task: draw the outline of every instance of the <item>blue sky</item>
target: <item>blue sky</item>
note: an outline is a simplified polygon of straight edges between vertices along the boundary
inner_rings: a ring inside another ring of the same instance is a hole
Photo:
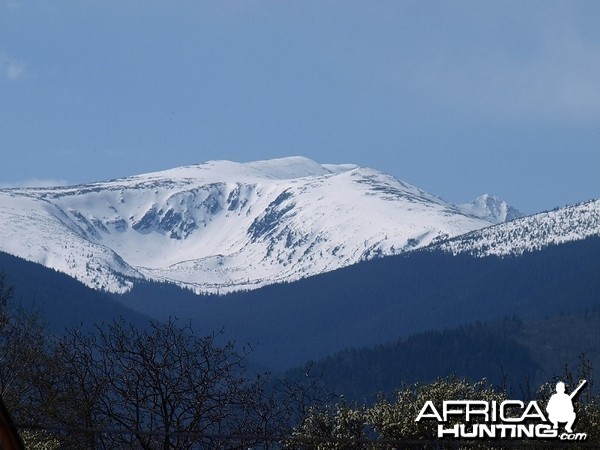
[[[323,163],[355,163],[380,169],[453,202],[464,202],[489,191],[529,213],[600,196],[600,1],[311,1],[61,0],[0,0],[0,186],[53,182],[79,183],[108,179],[216,159],[246,161],[301,154]]]

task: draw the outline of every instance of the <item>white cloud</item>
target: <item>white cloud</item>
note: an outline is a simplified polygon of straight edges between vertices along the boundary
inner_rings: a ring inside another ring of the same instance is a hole
[[[10,57],[4,52],[0,52],[0,75],[8,80],[13,81],[25,76],[26,70],[24,62],[14,59]]]
[[[33,178],[31,179],[25,180],[11,183],[7,182],[0,183],[0,188],[12,188],[35,187],[45,187],[64,186],[69,184],[66,180],[41,179],[37,178]]]
[[[14,61],[10,63],[6,69],[6,77],[10,80],[15,80],[21,77],[25,71],[25,67],[23,63],[15,61]]]

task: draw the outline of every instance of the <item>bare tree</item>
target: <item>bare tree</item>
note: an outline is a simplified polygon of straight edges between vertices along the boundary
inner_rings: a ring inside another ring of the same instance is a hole
[[[15,411],[14,418],[18,421],[26,417],[30,422],[37,421],[46,406],[45,401],[46,396],[41,390],[44,384],[42,380],[48,361],[48,351],[47,340],[44,334],[45,326],[35,311],[14,304],[14,289],[8,285],[4,272],[0,272],[0,392],[9,408]]]
[[[58,344],[57,353],[62,369],[62,397],[66,412],[59,418],[65,425],[125,430],[130,433],[96,435],[87,445],[89,448],[136,447],[147,449],[186,449],[198,444],[214,449],[226,445],[224,436],[241,434],[256,428],[253,423],[256,419],[254,408],[257,385],[246,378],[243,363],[247,352],[238,353],[231,342],[220,343],[223,334],[217,333],[201,336],[189,325],[181,327],[172,318],[165,323],[152,322],[148,329],[141,330],[119,321],[97,329],[97,333],[85,335],[75,330]]]
[[[123,448],[164,449],[211,448],[243,449],[259,446],[265,449],[280,445],[280,441],[316,407],[320,407],[332,397],[325,395],[320,379],[313,374],[310,366],[306,366],[302,375],[292,380],[274,380],[267,374],[250,376],[245,367],[245,360],[251,349],[247,347],[239,349],[231,342],[226,341],[222,331],[203,335],[189,325],[181,325],[174,318],[164,322],[151,322],[144,329],[120,321],[96,327],[93,332],[71,329],[64,337],[48,337],[37,315],[20,308],[7,308],[15,295],[0,272],[0,389],[17,421],[27,429],[31,439],[48,447],[103,449]]]
[[[7,307],[9,303],[14,297],[14,288],[8,284],[4,270],[0,274],[0,330],[7,322]]]

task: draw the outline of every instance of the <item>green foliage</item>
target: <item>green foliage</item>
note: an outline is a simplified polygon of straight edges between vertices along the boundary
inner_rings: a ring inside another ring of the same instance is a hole
[[[365,439],[365,418],[364,409],[360,408],[353,409],[342,403],[338,403],[332,406],[328,406],[323,409],[311,408],[308,414],[292,432],[290,437],[285,443],[285,448],[297,450],[305,449],[328,450],[351,450],[359,447],[361,440]]]
[[[594,395],[594,378],[592,365],[585,354],[581,353],[578,358],[577,375],[573,373],[568,364],[565,364],[563,375],[553,377],[552,381],[542,384],[536,394],[536,398],[545,404],[555,392],[557,382],[561,381],[565,383],[567,389],[567,393],[572,392],[584,379],[588,383],[583,390],[578,393],[574,400],[573,404],[577,417],[575,424],[576,430],[581,430],[586,432],[588,436],[587,443],[596,443],[600,444],[600,395]]]
[[[415,384],[398,389],[392,402],[383,396],[371,407],[357,406],[353,408],[341,403],[320,409],[312,408],[307,416],[293,431],[290,438],[286,443],[286,449],[350,449],[367,448],[377,445],[377,440],[386,443],[395,441],[418,440],[437,441],[437,422],[425,420],[416,423],[415,419],[427,401],[432,401],[435,406],[441,408],[443,400],[472,400],[501,401],[505,399],[506,395],[489,387],[485,379],[475,383],[453,377],[443,378],[428,384]]]
[[[441,408],[444,400],[470,400],[501,401],[506,398],[505,394],[488,387],[486,379],[474,383],[454,377],[439,379],[429,384],[406,386],[396,391],[395,400],[392,404],[383,395],[376,404],[367,410],[367,420],[383,439],[436,439],[437,431],[437,422],[425,420],[416,423],[415,419],[427,401],[431,401],[436,408]]]
[[[600,444],[600,399],[596,398],[579,408],[577,412],[578,416],[576,424],[577,429],[585,430],[588,435],[588,441],[586,442]]]
[[[22,439],[25,446],[28,450],[56,450],[61,448],[61,443],[59,439],[54,436],[50,433],[42,431],[36,430],[23,430],[20,434]]]
[[[341,403],[328,408],[312,409],[304,421],[295,428],[286,448],[297,449],[339,449],[400,448],[408,442],[422,442],[424,446],[430,445],[434,448],[456,448],[456,442],[439,440],[437,436],[437,421],[432,419],[415,420],[425,404],[430,400],[439,412],[444,400],[477,400],[501,402],[508,399],[506,392],[489,387],[485,379],[474,383],[455,377],[448,377],[426,384],[415,384],[398,389],[391,400],[382,395],[373,406],[351,408]],[[600,444],[600,398],[592,396],[590,400],[582,400],[575,403],[578,417],[575,428],[579,431],[587,433],[586,445]],[[555,383],[546,383],[537,394],[537,400],[544,406],[555,388]],[[469,448],[488,448],[493,444],[479,440],[469,444]],[[459,416],[445,423],[447,429],[457,423],[462,423]],[[482,419],[476,416],[475,422]],[[571,382],[572,387],[578,385]]]

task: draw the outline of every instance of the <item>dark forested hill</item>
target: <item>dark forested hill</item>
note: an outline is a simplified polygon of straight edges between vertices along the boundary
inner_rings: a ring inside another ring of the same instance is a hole
[[[5,254],[0,254],[0,270],[5,270],[9,284],[15,285],[17,297],[28,303],[34,302],[42,311],[52,331],[61,331],[66,326],[105,321],[121,316],[141,324],[147,316],[162,319],[172,316],[191,321],[195,327],[208,332],[224,327],[226,336],[241,343],[249,342],[257,345],[252,357],[259,363],[277,370],[282,370],[353,347],[374,346],[428,330],[439,330],[480,321],[492,321],[515,315],[526,321],[549,319],[546,331],[550,333],[562,323],[550,320],[600,303],[600,237],[548,248],[516,257],[477,257],[425,251],[378,259],[292,283],[269,286],[259,290],[222,296],[199,296],[171,285],[151,283],[139,284],[129,294],[111,297],[86,288],[65,275]],[[570,351],[574,356],[580,352],[576,345]],[[542,335],[538,334],[539,345],[544,346]]]
[[[354,348],[345,350],[311,364],[311,371],[320,376],[327,388],[345,396],[345,400],[371,403],[381,393],[390,394],[405,383],[427,383],[439,378],[453,375],[477,381],[485,378],[493,385],[515,391],[528,379],[534,379],[539,370],[539,366],[525,345],[517,343],[514,338],[498,331],[498,327],[480,323],[451,329],[427,331],[371,348]],[[286,372],[286,378],[293,380],[303,377],[304,367]],[[509,319],[505,321],[514,331],[521,330],[522,324],[518,319]]]
[[[556,376],[564,376],[567,370],[575,376],[584,378],[583,372],[585,364],[593,369],[600,367],[600,305],[575,314],[561,314],[551,318],[523,321],[513,316],[489,323],[477,323],[451,329],[426,331],[388,343],[369,348],[351,348],[311,363],[311,373],[320,375],[325,385],[350,401],[372,402],[379,393],[390,394],[404,383],[426,383],[436,379],[452,375],[476,381],[486,378],[490,384],[507,390],[517,398],[526,398],[534,394],[539,387]],[[304,366],[287,372],[286,377],[292,380],[301,379],[304,375]],[[590,389],[598,388],[590,378]]]
[[[32,263],[5,253],[0,252],[0,270],[5,273],[7,284],[14,287],[17,302],[28,308],[32,308],[39,313],[51,332],[62,333],[65,328],[77,327],[81,325],[84,329],[103,322],[108,322],[119,317],[137,325],[145,325],[150,318],[132,310],[103,293],[90,289],[69,276],[38,264]]]
[[[199,297],[172,286],[151,284],[139,285],[130,293],[116,297],[125,305],[155,317],[179,316],[190,320],[203,329],[225,328],[228,335],[242,342],[258,343],[254,356],[263,364],[280,369],[291,367],[310,359],[321,358],[346,348],[376,345],[427,330],[439,329],[515,315],[526,320],[539,319],[582,310],[600,302],[600,238],[594,237],[581,241],[553,246],[516,257],[474,257],[467,255],[453,255],[441,252],[420,251],[366,262],[332,272],[287,284],[274,285],[250,292]]]

